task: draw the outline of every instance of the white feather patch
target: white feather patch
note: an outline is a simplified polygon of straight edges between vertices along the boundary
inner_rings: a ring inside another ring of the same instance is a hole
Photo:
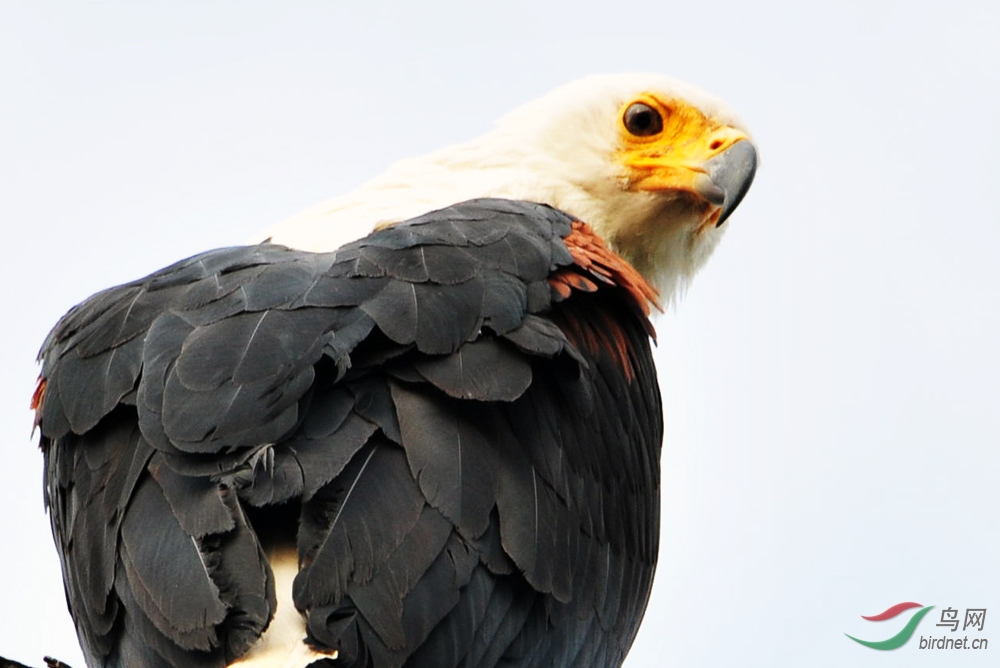
[[[320,652],[308,646],[305,642],[306,634],[305,617],[295,608],[292,597],[292,587],[294,579],[298,572],[298,558],[294,546],[284,546],[269,551],[267,556],[274,574],[277,605],[275,616],[261,638],[244,657],[230,664],[229,668],[305,668],[315,661],[336,658],[336,651],[329,653]]]

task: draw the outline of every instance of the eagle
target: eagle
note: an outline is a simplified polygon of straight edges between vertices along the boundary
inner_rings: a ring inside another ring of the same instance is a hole
[[[672,299],[708,258],[753,179],[758,155],[745,126],[724,103],[692,86],[661,75],[600,75],[566,85],[514,111],[480,138],[400,163],[361,187],[275,226],[247,245],[211,250],[91,297],[65,314],[41,346],[41,374],[32,400],[45,466],[44,492],[69,607],[89,667],[484,667],[620,666],[636,635],[649,595],[658,552],[662,410],[652,352],[651,310]]]

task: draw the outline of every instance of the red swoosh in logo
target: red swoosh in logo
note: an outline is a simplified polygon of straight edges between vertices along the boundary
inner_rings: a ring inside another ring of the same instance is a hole
[[[913,602],[903,602],[892,606],[880,614],[872,616],[862,616],[862,618],[871,621],[883,621],[892,618],[909,609],[917,607],[922,607],[921,604]]]

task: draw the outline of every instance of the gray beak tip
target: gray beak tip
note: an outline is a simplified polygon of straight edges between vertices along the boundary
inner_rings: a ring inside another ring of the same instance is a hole
[[[720,154],[712,158],[705,164],[706,172],[714,184],[725,193],[722,211],[716,225],[721,226],[743,199],[753,181],[757,165],[757,151],[749,140],[740,140]]]

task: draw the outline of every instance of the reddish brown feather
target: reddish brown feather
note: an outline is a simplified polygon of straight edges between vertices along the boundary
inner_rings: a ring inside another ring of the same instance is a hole
[[[43,401],[47,383],[46,378],[39,376],[36,387],[31,398],[30,408],[35,411],[34,426],[38,428],[41,418],[41,411],[40,409]]]
[[[648,319],[651,304],[660,309],[657,299],[658,293],[634,267],[608,248],[600,237],[585,223],[577,221],[572,224],[572,232],[563,240],[576,264],[562,268],[549,276],[549,282],[560,301],[569,298],[573,290],[590,293],[598,291],[598,285],[592,279],[621,288],[631,297],[630,306],[635,308],[649,335],[655,340],[655,332]],[[625,332],[617,321],[614,314],[604,310],[557,309],[556,321],[573,345],[595,354],[602,349],[608,352],[631,382],[635,375]]]
[[[560,272],[549,277],[549,281],[551,286],[558,296],[560,300],[569,298],[571,292],[571,288],[569,284],[561,278],[561,274],[566,272]]]
[[[610,354],[616,365],[621,368],[630,383],[635,376],[626,334],[612,314],[605,311],[583,311],[579,309],[560,309],[553,311],[553,319],[573,345],[595,356],[603,350]]]
[[[657,300],[658,293],[633,266],[608,248],[600,237],[586,224],[576,220],[572,225],[572,232],[563,240],[578,267],[587,271],[594,277],[622,288],[630,294],[644,315],[648,316],[650,312],[649,304],[655,305],[658,310],[662,310]],[[556,273],[555,276],[572,271],[572,267]],[[565,281],[572,285],[572,281]]]

